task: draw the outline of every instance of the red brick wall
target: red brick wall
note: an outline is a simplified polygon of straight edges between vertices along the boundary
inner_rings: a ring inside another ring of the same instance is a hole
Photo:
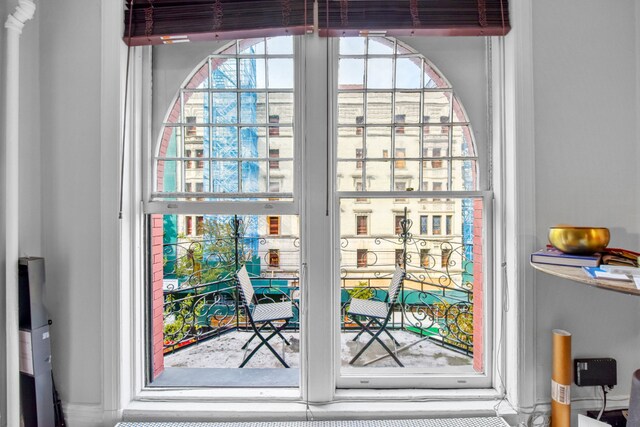
[[[483,245],[483,203],[482,199],[474,199],[473,242],[473,275],[474,279],[473,294],[473,346],[474,350],[473,359],[473,367],[476,372],[483,372],[484,368],[483,363],[484,350],[483,337],[483,330],[484,324],[483,320],[484,304],[484,291],[483,260],[484,256]]]
[[[163,317],[163,216],[159,214],[151,215],[151,236],[152,294],[152,375],[154,379],[164,370],[163,341],[163,325],[164,327]]]

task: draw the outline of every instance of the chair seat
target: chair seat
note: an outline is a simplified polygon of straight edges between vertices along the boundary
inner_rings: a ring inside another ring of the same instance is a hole
[[[252,313],[252,317],[255,322],[263,322],[275,320],[285,320],[293,318],[292,302],[288,301],[273,303],[260,303],[255,306]]]
[[[373,300],[367,300],[363,299],[353,298],[350,302],[348,313],[352,314],[365,316],[379,318],[386,318],[389,310],[388,305],[384,302]]]

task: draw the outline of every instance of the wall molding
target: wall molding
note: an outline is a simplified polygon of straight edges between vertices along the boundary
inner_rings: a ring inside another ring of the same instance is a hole
[[[65,403],[63,406],[63,411],[67,425],[71,427],[81,426],[85,427],[94,426],[103,426],[103,410],[101,405],[89,404],[77,404]]]
[[[502,159],[505,176],[503,216],[505,240],[503,263],[506,294],[503,299],[505,328],[505,366],[514,368],[506,370],[506,390],[509,401],[520,411],[533,409],[536,394],[535,371],[535,330],[536,326],[535,311],[535,278],[533,269],[528,264],[529,254],[535,250],[536,223],[535,212],[535,148],[532,14],[533,0],[513,2],[511,9],[513,29],[504,39],[504,63],[502,67],[504,82],[503,105],[505,153]]]

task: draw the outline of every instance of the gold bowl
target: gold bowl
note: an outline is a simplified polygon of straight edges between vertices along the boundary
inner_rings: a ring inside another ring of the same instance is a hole
[[[549,228],[549,242],[556,248],[565,253],[587,255],[602,251],[606,248],[610,240],[610,233],[608,228],[600,227],[555,226]]]

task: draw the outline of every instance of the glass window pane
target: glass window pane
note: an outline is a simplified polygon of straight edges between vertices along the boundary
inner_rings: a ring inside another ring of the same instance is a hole
[[[394,160],[394,191],[404,191],[407,189],[419,190],[420,161],[408,160],[404,160],[401,158]],[[404,188],[397,185],[399,182],[403,182]]]
[[[367,88],[372,89],[391,89],[393,86],[393,60],[390,58],[369,58],[367,62]]]
[[[368,127],[366,130],[366,157],[380,159],[392,157],[391,148],[391,140],[392,142],[391,134],[392,132],[391,127]]]
[[[288,193],[293,192],[292,180],[291,178],[293,174],[293,162],[289,160],[279,160],[278,163],[278,168],[269,168],[269,177],[270,183],[275,182],[279,184],[275,192]],[[273,190],[273,186],[271,189]]]
[[[391,169],[392,161],[365,161],[366,172],[365,176],[366,182],[366,191],[390,191],[391,187]]]
[[[451,131],[452,133],[452,153],[454,157],[475,157],[478,153],[475,153],[472,135],[470,126],[454,126]]]
[[[185,86],[185,88],[190,89],[207,89],[209,86],[209,62],[207,61],[191,78],[189,82]]]
[[[473,287],[482,283],[482,262],[474,262],[474,255],[481,252],[478,241],[473,239],[474,234],[483,232],[474,227],[473,216],[482,215],[481,199],[455,199],[445,203],[427,203],[415,198],[407,198],[409,231],[413,241],[408,245],[395,234],[395,216],[404,215],[395,198],[370,200],[369,229],[367,235],[355,235],[357,216],[353,213],[360,207],[355,199],[340,199],[340,255],[341,287],[340,310],[342,370],[352,373],[360,369],[390,368],[401,369],[391,357],[379,357],[387,353],[382,349],[369,349],[354,363],[349,363],[368,340],[360,338],[353,341],[360,329],[348,311],[354,298],[384,301],[388,291],[391,277],[398,258],[406,259],[406,274],[401,297],[397,303],[387,325],[387,330],[398,342],[395,348],[406,348],[396,354],[406,368],[420,369],[432,373],[473,374],[473,327],[480,327],[477,317],[473,322]],[[462,225],[444,240],[446,220],[440,209],[446,209],[453,218],[453,225]],[[440,234],[432,234],[433,213],[441,218],[435,222]],[[393,342],[386,336],[387,343],[393,348]],[[424,340],[426,333],[433,339]]]
[[[437,91],[435,92],[429,91],[424,93],[424,104],[423,115],[429,117],[429,123],[442,123],[442,118],[445,117],[448,122],[449,120],[451,109],[450,102],[451,96],[451,92],[443,92]]]
[[[433,89],[436,88],[446,88],[450,87],[450,86],[443,77],[438,74],[426,61],[423,61],[424,67],[423,84],[425,88]]]
[[[178,126],[166,126],[163,131],[162,138],[157,155],[158,157],[163,158],[161,157],[174,158],[182,155],[182,127]]]
[[[405,128],[405,132],[402,134],[398,134],[396,131],[395,140],[395,146],[396,150],[400,148],[404,150],[405,157],[419,159],[422,155],[420,148],[419,133],[419,128],[415,127],[410,128]]]
[[[365,63],[364,58],[343,58],[339,60],[338,85],[339,89],[362,89],[364,86]]]
[[[293,89],[294,76],[293,59],[291,58],[273,58],[268,60],[268,87],[272,89]]]
[[[366,124],[391,124],[393,119],[392,108],[392,93],[386,92],[369,92],[367,95],[367,103]]]
[[[294,148],[293,129],[289,127],[280,127],[280,135],[277,137],[269,137],[269,149],[271,150],[278,149],[279,157],[292,159],[294,155]]]
[[[244,89],[262,89],[266,88],[265,79],[265,60],[261,58],[244,58],[240,60],[240,87]]]
[[[451,174],[452,186],[452,190],[457,191],[470,191],[477,190],[478,175],[477,166],[477,162],[474,160],[452,160],[452,169]]]
[[[366,38],[360,37],[344,37],[339,39],[339,50],[340,55],[363,55],[365,52],[365,46]]]
[[[228,193],[235,193],[239,191],[238,184],[238,162],[234,161],[212,161],[211,173],[213,184],[213,192]]]
[[[242,161],[242,193],[266,192],[267,188],[266,185],[267,163],[263,161]]]
[[[358,169],[355,161],[337,161],[337,172],[336,187],[338,191],[363,191],[362,180],[363,168]]]
[[[453,121],[457,123],[466,123],[469,121],[467,117],[464,109],[462,105],[459,101],[457,97],[453,96]]]
[[[240,110],[241,118],[241,123],[246,124],[262,124],[266,123],[266,94],[261,92],[240,92],[241,112]]]
[[[211,65],[212,69],[211,76],[211,87],[218,89],[233,89],[237,88],[237,58],[215,58],[211,58]]]
[[[219,158],[227,157],[228,158],[238,158],[238,142],[237,127],[213,127],[212,131],[211,152],[212,152],[211,156]]]
[[[263,127],[244,127],[240,129],[240,143],[241,157],[246,158],[266,157],[266,129]]]
[[[169,160],[158,160],[157,165],[157,179],[155,187],[157,192],[166,192],[171,193],[181,191],[183,183],[182,174],[182,162]]]
[[[211,94],[211,115],[212,123],[237,123],[237,94],[234,92],[215,92]]]
[[[382,55],[392,55],[394,52],[394,41],[391,39],[383,37],[368,37],[368,54],[373,55],[381,54]]]
[[[431,183],[436,182],[448,183],[448,168],[449,164],[448,160],[436,159],[430,160],[423,160],[423,181],[427,181]],[[424,191],[432,191],[433,187],[431,188],[423,188]],[[445,185],[442,189],[442,191],[448,190]]]
[[[265,52],[265,43],[264,39],[260,38],[254,39],[247,39],[239,40],[239,53],[243,55],[263,55]]]
[[[267,54],[288,54],[293,55],[293,36],[280,36],[276,37],[267,38],[266,42],[267,44]]]
[[[357,150],[363,150],[363,138],[364,134],[362,128],[354,127],[340,127],[338,130],[338,139],[337,158],[350,159],[357,158],[356,154]]]
[[[293,93],[283,93],[275,92],[273,93],[269,93],[269,102],[268,112],[269,118],[278,117],[277,123],[282,124],[289,124],[293,123]],[[272,119],[269,123],[276,123]]]
[[[362,93],[338,93],[338,124],[348,124],[350,125],[364,123],[364,97]]]
[[[395,92],[395,117],[404,116],[404,123],[420,123],[421,121],[420,108],[421,94],[417,92]]]
[[[418,57],[414,57],[410,58],[400,58],[396,59],[396,88],[402,88],[417,89],[421,88],[421,72],[422,60]]]
[[[209,123],[209,94],[206,92],[196,92],[184,90],[182,94],[184,104],[183,115],[185,122],[192,123]]]

